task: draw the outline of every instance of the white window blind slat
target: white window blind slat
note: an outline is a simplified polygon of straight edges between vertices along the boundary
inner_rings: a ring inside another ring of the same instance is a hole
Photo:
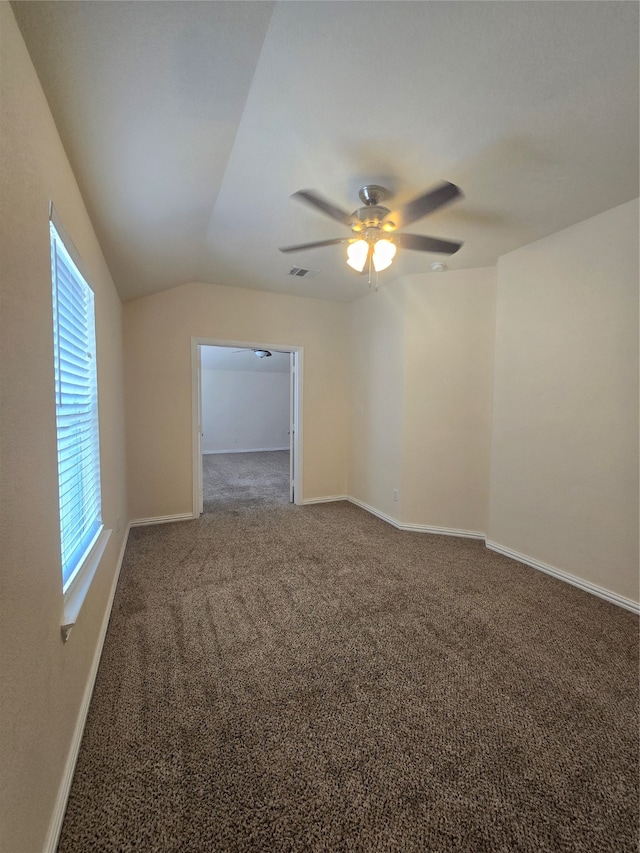
[[[74,324],[70,324],[65,317],[63,312],[59,312],[59,324],[65,333],[63,341],[61,343],[61,351],[67,351],[71,354],[75,354],[84,359],[87,354],[86,347],[86,343]]]
[[[60,523],[63,590],[67,589],[81,565],[88,549],[102,525],[98,422],[97,378],[96,372],[94,298],[93,293],[71,256],[53,222],[51,222],[51,237],[54,327],[54,354]]]
[[[60,363],[62,369],[67,376],[76,376],[85,379],[87,375],[86,369],[79,358],[66,353],[61,353]]]
[[[66,491],[71,488],[71,481],[82,475],[83,466],[90,462],[92,451],[91,445],[89,441],[85,441],[80,449],[82,451],[75,457],[73,461],[67,460],[60,466],[59,485],[61,492],[61,503],[65,502],[67,496]]]

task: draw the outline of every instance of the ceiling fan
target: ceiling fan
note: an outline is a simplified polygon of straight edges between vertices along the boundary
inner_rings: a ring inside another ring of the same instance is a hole
[[[333,219],[352,229],[352,236],[281,247],[280,251],[286,253],[344,243],[348,243],[347,254],[347,264],[360,273],[369,270],[370,280],[372,268],[377,272],[387,268],[391,263],[398,247],[413,250],[451,255],[461,247],[462,243],[425,236],[405,233],[396,231],[433,212],[463,194],[456,185],[445,181],[397,210],[391,211],[379,203],[390,197],[389,191],[381,186],[373,184],[363,186],[358,193],[363,205],[351,214],[337,207],[311,190],[300,190],[291,197],[311,206]]]
[[[240,349],[238,350],[233,350],[232,354],[244,353],[245,352],[252,352],[257,357],[261,359],[267,357],[272,357],[272,352],[268,350],[262,349]]]

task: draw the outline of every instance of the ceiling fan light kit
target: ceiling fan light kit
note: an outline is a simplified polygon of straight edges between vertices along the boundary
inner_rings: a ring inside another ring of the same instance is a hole
[[[369,253],[369,245],[365,240],[359,239],[349,244],[347,251],[347,264],[357,271],[362,272],[366,263]]]
[[[353,242],[348,246],[347,253],[348,259],[346,263],[358,272],[362,272],[368,260],[372,264],[375,271],[379,272],[389,267],[397,251],[395,244],[388,239],[372,237],[367,233],[366,239],[361,238]]]
[[[396,245],[390,240],[385,238],[380,238],[373,244],[373,254],[372,258],[374,269],[378,272],[382,271],[390,266],[396,253],[397,249]]]
[[[395,233],[396,229],[409,224],[438,209],[463,194],[456,185],[446,181],[393,212],[379,203],[389,196],[388,189],[374,184],[363,186],[358,193],[363,205],[350,215],[311,190],[302,190],[293,194],[292,198],[312,206],[326,215],[351,228],[355,237],[330,239],[280,248],[280,252],[293,252],[343,243],[347,243],[347,264],[361,274],[368,267],[370,287],[372,283],[372,271],[379,272],[390,267],[399,246],[412,250],[453,255],[463,244],[420,235]],[[431,269],[444,270],[444,265],[431,264]]]

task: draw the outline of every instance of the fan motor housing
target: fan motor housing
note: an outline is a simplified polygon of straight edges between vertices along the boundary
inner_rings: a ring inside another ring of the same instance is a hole
[[[353,230],[359,232],[368,227],[379,227],[382,220],[390,213],[389,209],[383,206],[374,205],[361,207],[354,211],[353,216],[356,221],[352,226]]]

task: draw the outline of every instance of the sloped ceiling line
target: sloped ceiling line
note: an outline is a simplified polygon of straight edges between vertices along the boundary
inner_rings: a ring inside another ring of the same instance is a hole
[[[445,178],[461,186],[466,198],[414,224],[412,231],[465,243],[447,262],[451,269],[490,266],[503,254],[638,196],[638,4],[611,0],[564,3],[515,2],[277,2],[34,2],[12,4],[119,292],[124,301],[195,280],[348,302],[368,292],[366,282],[346,266],[343,245],[283,256],[277,247],[349,235],[341,225],[290,201],[291,192],[310,187],[349,211],[357,208],[359,184],[389,180],[399,205]],[[380,283],[424,272],[441,256],[401,250]],[[291,263],[319,271],[313,279],[287,276]]]

